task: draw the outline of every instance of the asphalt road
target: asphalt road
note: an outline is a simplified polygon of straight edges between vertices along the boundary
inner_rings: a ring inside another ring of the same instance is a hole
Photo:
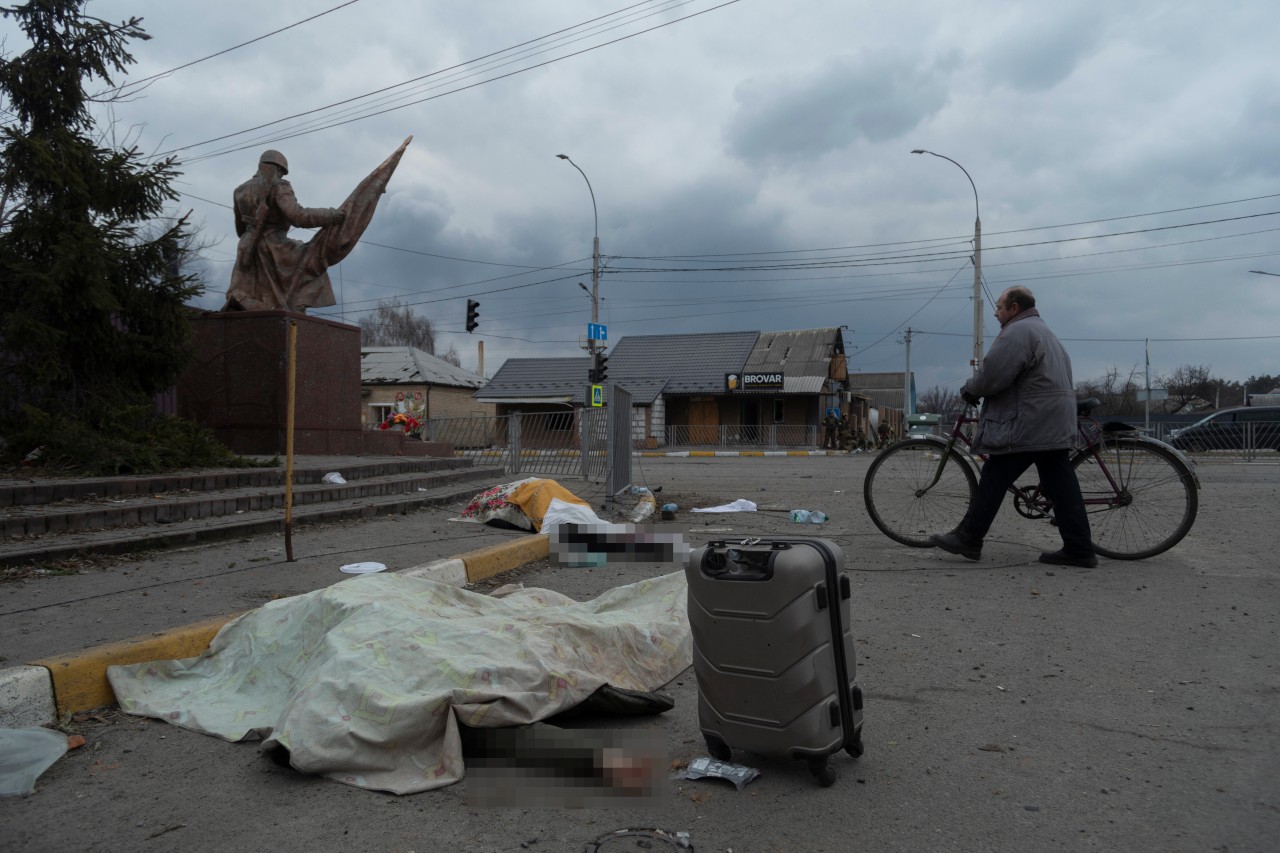
[[[685,532],[695,545],[715,537],[820,534],[842,545],[853,581],[859,677],[866,693],[865,756],[832,759],[840,780],[822,790],[799,763],[735,754],[763,774],[740,793],[721,781],[675,781],[656,804],[626,809],[475,809],[465,803],[467,783],[409,798],[368,792],[280,768],[250,744],[230,744],[153,721],[110,712],[73,723],[89,742],[47,770],[32,797],[0,801],[0,847],[7,850],[182,850],[575,851],[612,829],[645,827],[688,832],[698,851],[991,850],[1272,851],[1280,835],[1280,673],[1277,668],[1280,465],[1201,465],[1201,513],[1192,534],[1170,553],[1143,562],[1103,562],[1094,570],[1051,568],[1033,562],[1041,548],[1057,546],[1052,527],[1004,512],[980,562],[898,546],[875,531],[863,511],[860,489],[868,458],[840,458],[643,460],[637,475],[682,507],[677,520],[660,526]],[[459,526],[430,511],[401,518],[335,525],[328,546],[315,539],[308,565],[239,562],[279,546],[269,538],[200,548],[86,570],[88,574],[28,579],[0,586],[0,644],[10,661],[143,633],[168,610],[171,626],[334,582],[337,564],[379,557],[396,569],[417,562],[427,530],[444,552]],[[668,564],[615,564],[591,571],[534,564],[508,579],[586,599],[617,585],[676,569]],[[706,754],[697,725],[695,682],[688,670],[667,688],[677,707],[663,716],[620,724],[655,730],[678,762]],[[686,510],[747,497],[766,509],[817,508],[832,516],[824,526],[793,526],[782,512],[703,516]],[[173,586],[165,607],[137,609],[139,624],[128,623],[142,594],[126,582]],[[33,602],[78,601],[28,612]]]

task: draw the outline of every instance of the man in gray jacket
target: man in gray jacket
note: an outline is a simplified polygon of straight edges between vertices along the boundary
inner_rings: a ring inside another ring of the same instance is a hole
[[[989,456],[982,469],[976,500],[955,531],[930,536],[933,545],[972,560],[980,559],[983,541],[999,509],[1009,486],[1033,464],[1037,469],[1042,490],[1051,501],[1064,548],[1040,554],[1039,562],[1092,568],[1097,564],[1081,492],[1069,455],[1076,438],[1076,403],[1070,360],[1061,343],[1041,319],[1031,292],[1026,287],[1011,287],[997,301],[995,315],[1002,328],[978,371],[965,384],[960,393],[967,403],[976,404],[984,398],[973,450]]]

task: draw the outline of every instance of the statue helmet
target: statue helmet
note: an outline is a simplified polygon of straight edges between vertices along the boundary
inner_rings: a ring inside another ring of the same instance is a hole
[[[270,149],[263,152],[259,159],[259,163],[269,163],[277,166],[282,170],[283,174],[288,174],[288,165],[287,160],[281,151]]]

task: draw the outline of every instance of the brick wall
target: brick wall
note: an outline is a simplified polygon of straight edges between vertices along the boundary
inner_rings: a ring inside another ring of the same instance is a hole
[[[475,400],[473,396],[476,389],[466,388],[434,387],[430,390],[428,411],[430,418],[449,418],[494,417],[496,405]]]

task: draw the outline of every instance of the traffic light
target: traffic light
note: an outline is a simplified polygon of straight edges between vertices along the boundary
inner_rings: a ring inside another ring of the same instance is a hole
[[[608,355],[602,351],[594,353],[594,368],[591,372],[591,379],[593,384],[604,384],[607,379],[607,367]]]
[[[479,301],[468,299],[467,304],[466,331],[469,333],[474,331],[478,325],[478,313]]]

